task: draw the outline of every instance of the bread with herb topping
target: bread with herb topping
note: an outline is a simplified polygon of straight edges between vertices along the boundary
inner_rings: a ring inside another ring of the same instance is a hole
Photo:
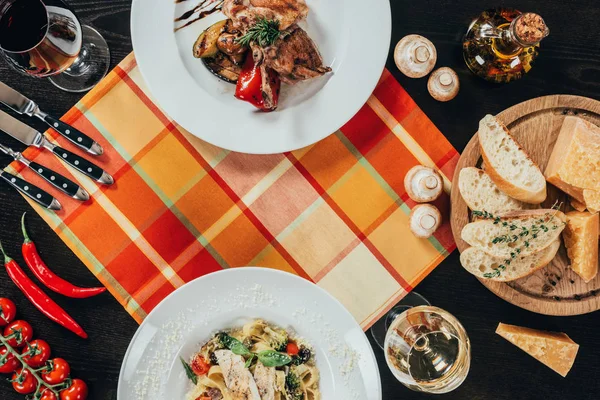
[[[461,195],[467,205],[471,210],[486,211],[493,213],[505,212],[515,210],[519,210],[531,208],[533,206],[514,199],[502,192],[492,180],[487,173],[480,169],[473,167],[466,167],[460,171],[458,184]]]
[[[530,255],[545,249],[558,239],[566,224],[566,217],[564,213],[553,209],[539,209],[535,210],[520,210],[497,215],[485,213],[476,216],[485,218],[465,225],[461,233],[462,239],[472,246],[478,248],[492,256],[507,259]]]
[[[511,197],[526,203],[539,204],[546,199],[546,179],[537,165],[521,147],[512,136],[507,128],[495,117],[491,115],[487,115],[480,121],[478,134],[481,152],[486,166],[486,171],[499,189]]]
[[[559,249],[561,244],[560,240],[555,240],[551,245],[540,251],[528,256],[521,256],[511,259],[509,263],[504,258],[492,256],[479,248],[475,247],[471,247],[462,252],[460,256],[460,260],[463,267],[469,272],[479,278],[487,279],[500,282],[509,282],[527,276],[544,267],[552,261],[556,255]]]

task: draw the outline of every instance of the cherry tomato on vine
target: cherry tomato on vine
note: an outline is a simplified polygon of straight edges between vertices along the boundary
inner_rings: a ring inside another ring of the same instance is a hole
[[[19,348],[25,346],[27,342],[31,341],[33,336],[33,329],[29,323],[23,320],[16,320],[6,326],[4,330],[4,336],[6,337],[16,332],[16,336],[8,340],[9,345],[14,348]]]
[[[4,362],[0,362],[0,373],[7,374],[15,372],[21,365],[17,359],[16,359],[12,353],[10,353],[6,347],[2,346],[0,349],[0,358],[3,357],[7,353],[9,353]]]
[[[42,373],[42,379],[47,383],[51,385],[56,385],[61,383],[65,381],[68,377],[70,373],[70,367],[68,363],[64,359],[60,358],[56,358],[50,361],[52,368],[50,371]]]
[[[23,360],[31,367],[38,368],[44,365],[48,361],[50,357],[51,349],[48,343],[43,340],[37,339],[30,342],[29,345],[23,348],[22,355]]]
[[[16,306],[10,299],[4,298],[0,298],[0,327],[4,327],[10,323],[15,319],[16,313]]]
[[[17,393],[24,394],[28,394],[32,393],[36,390],[37,386],[37,382],[34,376],[28,370],[24,369],[25,370],[20,370],[14,373],[12,379],[12,384],[14,389]]]
[[[202,356],[198,355],[192,360],[191,367],[193,371],[196,375],[201,376],[207,374],[209,371],[211,366]]]
[[[49,389],[47,388],[41,392],[41,395],[40,400],[58,400],[57,396]]]
[[[77,379],[73,379],[71,385],[66,389],[60,392],[60,400],[86,400],[88,393],[88,388],[84,381]]]

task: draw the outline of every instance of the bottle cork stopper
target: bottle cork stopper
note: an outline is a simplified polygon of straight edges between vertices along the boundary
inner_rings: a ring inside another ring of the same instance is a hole
[[[449,101],[456,97],[459,92],[460,86],[458,75],[451,69],[447,67],[442,67],[433,72],[428,81],[428,90],[432,97],[437,100],[443,102]]]
[[[541,40],[549,35],[549,30],[544,20],[540,15],[533,13],[524,13],[516,18],[513,22],[515,37],[522,43],[528,45],[532,45],[540,42]]]
[[[413,34],[406,36],[399,41],[394,52],[394,57],[397,67],[402,73],[411,78],[420,78],[425,76],[432,71],[437,61],[437,52],[433,43],[423,36]]]

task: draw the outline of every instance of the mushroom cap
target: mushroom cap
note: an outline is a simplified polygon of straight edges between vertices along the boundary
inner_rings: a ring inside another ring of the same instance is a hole
[[[394,55],[395,62],[398,68],[402,73],[411,78],[420,78],[425,76],[430,73],[433,69],[437,60],[437,52],[435,47],[431,41],[420,35],[413,34],[406,36],[399,41],[395,48]]]
[[[430,204],[419,204],[413,208],[409,216],[410,222],[410,228],[414,235],[420,238],[430,238],[440,226],[442,221],[442,216],[438,208]]]
[[[432,73],[428,81],[428,90],[432,97],[437,100],[443,102],[449,101],[456,97],[459,92],[460,86],[458,75],[451,68],[445,67],[441,67]]]
[[[443,181],[439,173],[433,169],[422,165],[417,165],[409,170],[404,179],[404,186],[409,197],[414,201],[418,203],[422,203],[434,201],[441,195],[443,188]]]

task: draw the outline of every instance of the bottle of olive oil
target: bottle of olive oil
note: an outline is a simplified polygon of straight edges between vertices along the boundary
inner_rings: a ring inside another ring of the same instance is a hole
[[[517,10],[509,8],[499,8],[485,11],[474,20],[469,27],[463,41],[463,53],[465,61],[470,70],[478,76],[492,82],[504,83],[521,78],[532,68],[532,64],[539,54],[539,44],[541,40],[549,35],[549,30],[541,16],[534,13],[523,13]]]

